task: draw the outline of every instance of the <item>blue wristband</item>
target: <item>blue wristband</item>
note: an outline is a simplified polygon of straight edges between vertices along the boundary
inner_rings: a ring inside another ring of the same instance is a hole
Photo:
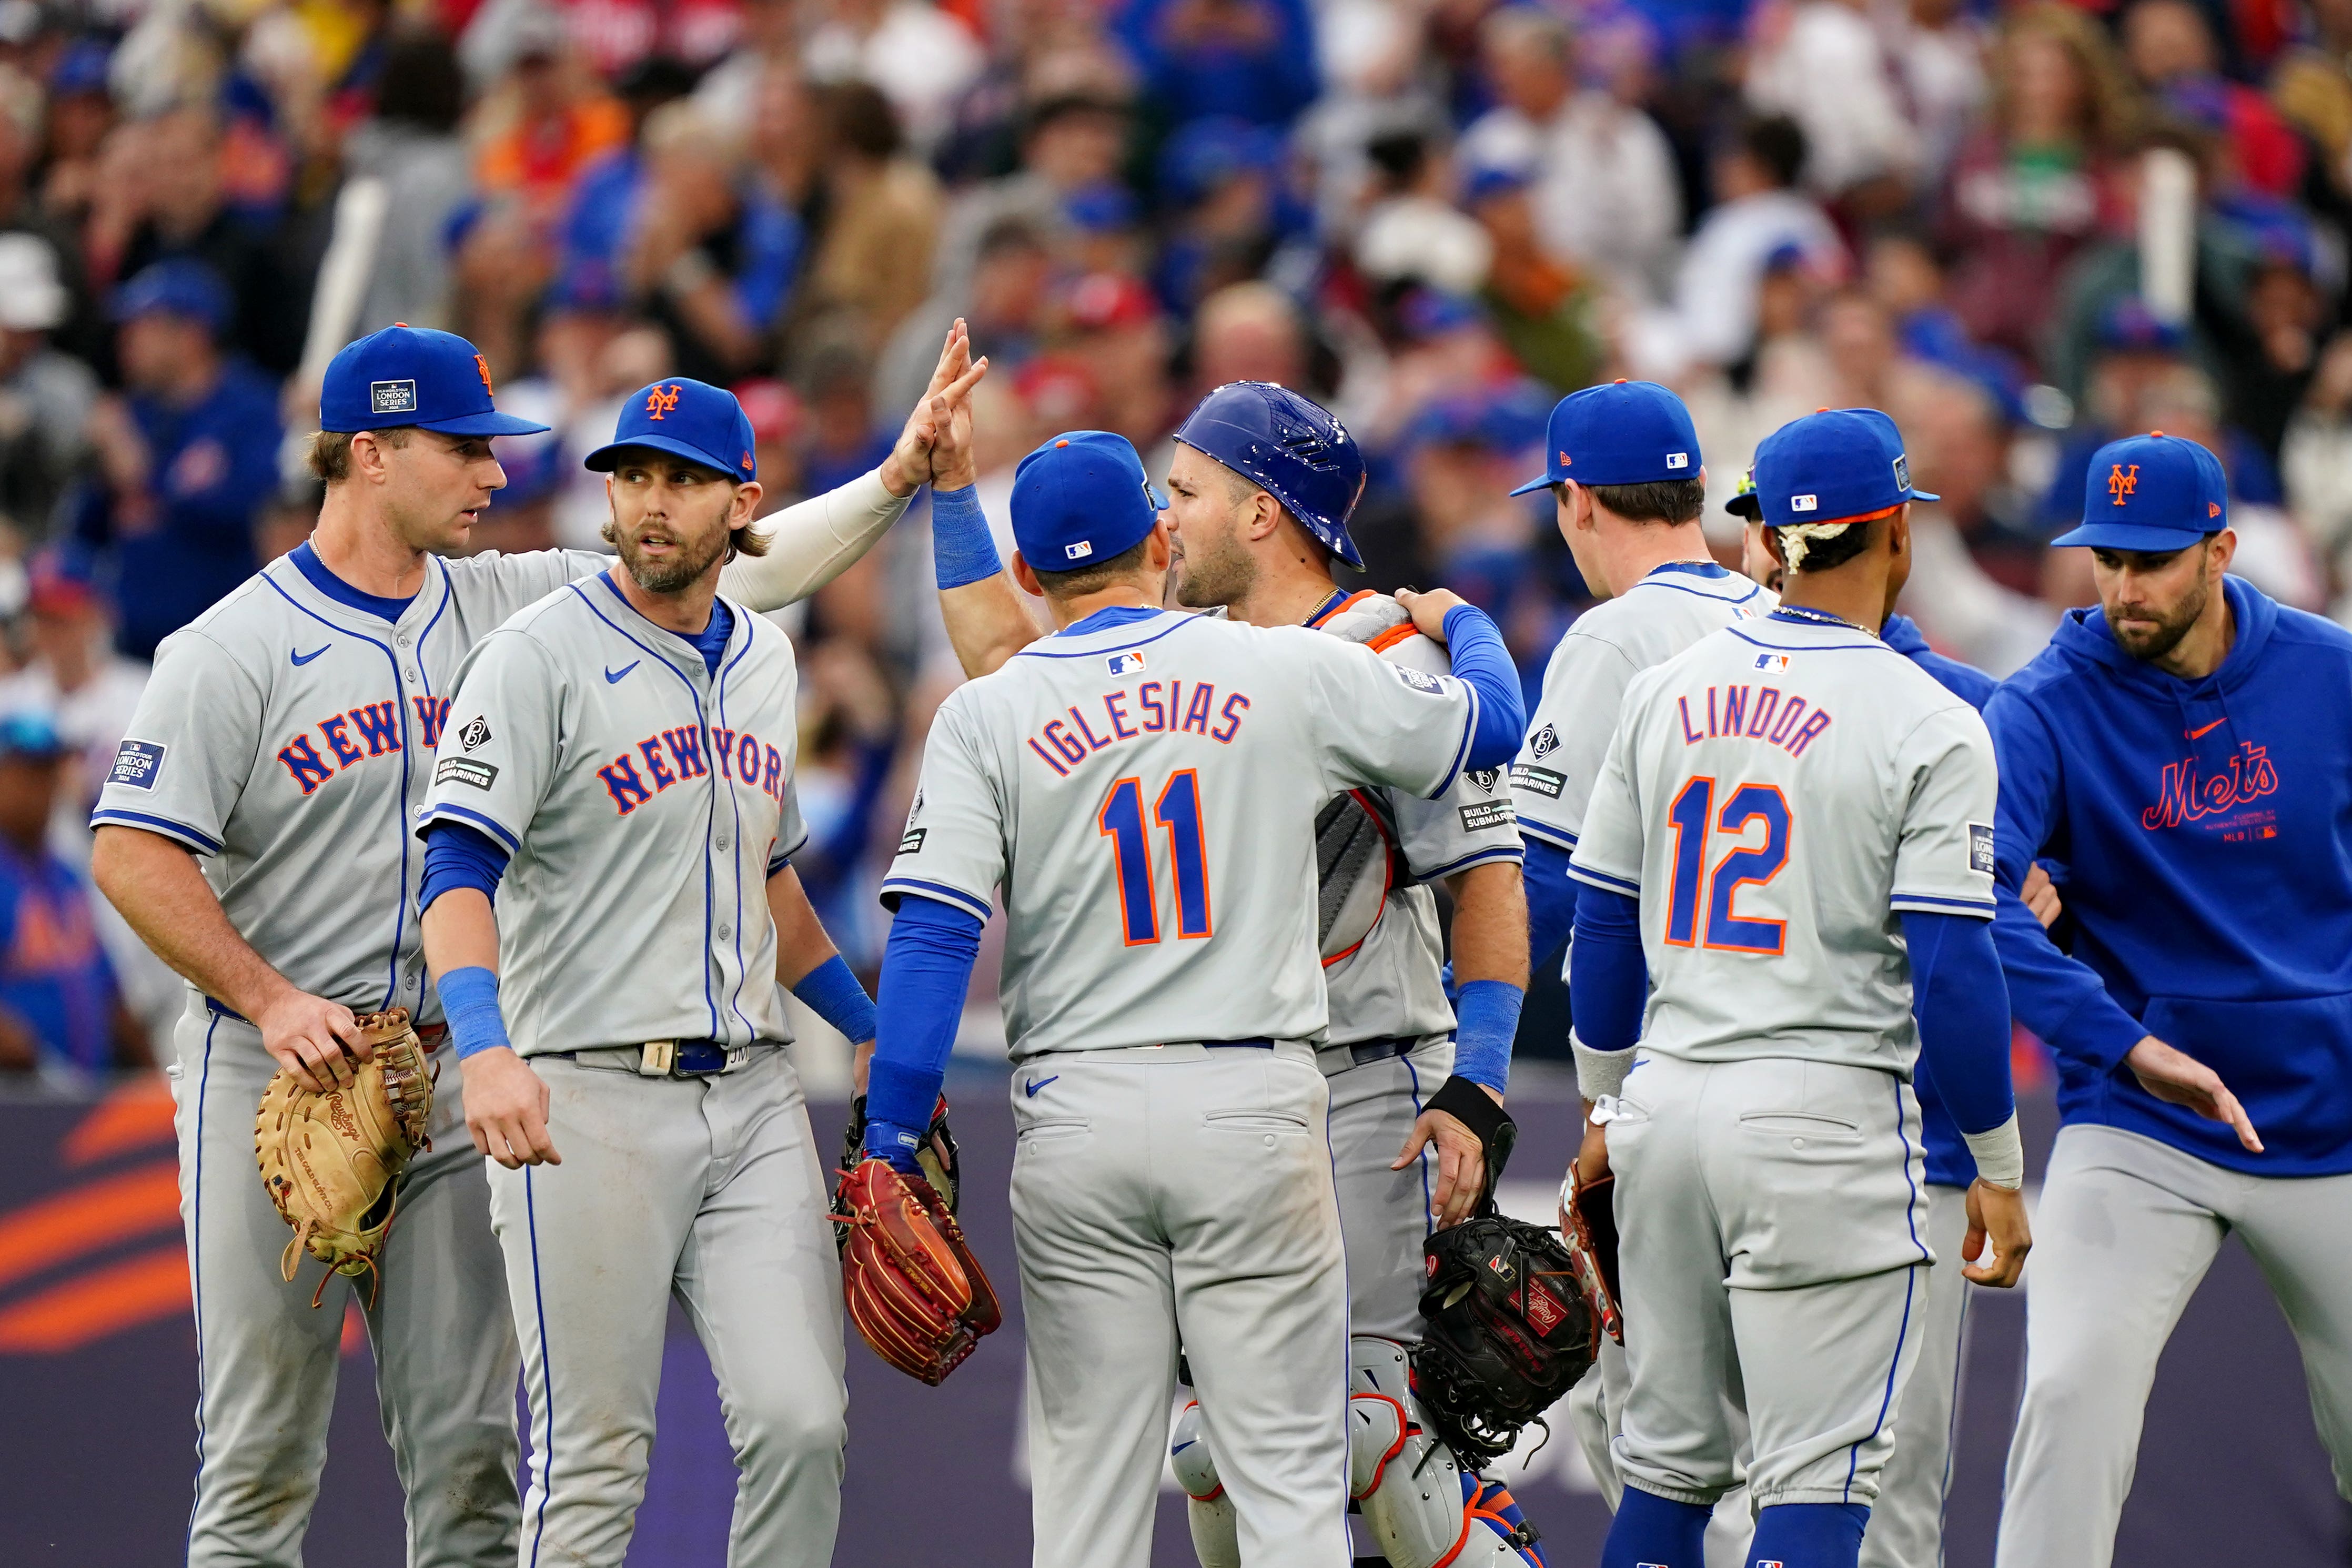
[[[877,1037],[876,1007],[840,954],[836,954],[791,988],[793,994],[853,1044],[861,1044]]]
[[[492,970],[482,967],[467,967],[439,976],[436,987],[457,1055],[461,1061],[482,1051],[500,1047],[511,1048],[499,1003],[499,977]]]
[[[923,1135],[923,1131],[885,1120],[868,1119],[862,1143],[863,1152],[869,1156],[882,1158],[902,1174],[919,1174],[921,1169],[916,1155]]]
[[[1506,1092],[1513,1044],[1525,997],[1523,988],[1502,980],[1474,980],[1462,984],[1455,1006],[1457,1020],[1453,1073],[1500,1092]]]
[[[942,591],[984,580],[1004,570],[995,543],[979,502],[976,485],[955,490],[932,490],[931,520],[937,586]]]

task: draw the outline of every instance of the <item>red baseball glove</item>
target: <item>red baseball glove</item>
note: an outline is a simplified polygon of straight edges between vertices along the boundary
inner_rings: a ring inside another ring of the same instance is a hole
[[[945,1201],[927,1181],[902,1175],[880,1158],[866,1158],[845,1174],[835,1201],[835,1219],[848,1228],[842,1265],[847,1314],[867,1343],[886,1361],[927,1385],[937,1385],[976,1348],[979,1339],[1001,1326],[1002,1312],[991,1284]]]

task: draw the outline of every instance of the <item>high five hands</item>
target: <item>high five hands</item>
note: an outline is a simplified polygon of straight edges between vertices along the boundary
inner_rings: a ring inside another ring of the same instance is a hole
[[[970,393],[988,371],[988,360],[972,361],[967,323],[959,317],[949,332],[925,393],[911,412],[894,447],[878,470],[884,484],[893,496],[907,497],[925,482],[943,489],[958,489],[976,482],[977,474],[972,451]]]

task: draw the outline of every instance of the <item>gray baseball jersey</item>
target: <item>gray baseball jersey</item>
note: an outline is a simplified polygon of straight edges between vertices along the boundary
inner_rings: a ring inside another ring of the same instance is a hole
[[[1991,917],[1996,773],[1989,734],[1975,710],[1874,636],[1846,624],[1799,620],[1784,610],[1767,620],[1724,628],[1633,682],[1570,866],[1581,882],[1641,899],[1643,939],[1653,987],[1641,1049],[1699,1062],[1788,1056],[1890,1070],[1907,1080],[1917,1048],[1908,974],[1896,912],[1911,909]]]
[[[1444,794],[1432,800],[1398,789],[1356,790],[1334,799],[1318,816],[1319,934],[1330,1016],[1327,1044],[1340,1045],[1388,1039],[1422,1040],[1449,1032],[1456,1020],[1442,987],[1443,946],[1435,896],[1428,883],[1490,861],[1519,861],[1522,852],[1508,791],[1500,768],[1465,771]],[[1395,601],[1366,591],[1334,598],[1305,623],[1365,644],[1397,664],[1441,676],[1451,669],[1445,650],[1418,632]],[[1359,620],[1382,626],[1369,636],[1357,636]]]
[[[1454,678],[1402,666],[1305,628],[1263,629],[1172,612],[1106,612],[1030,646],[993,674],[961,686],[938,711],[904,841],[884,883],[885,902],[919,893],[985,917],[1001,885],[1011,921],[1002,983],[1013,1055],[1152,1044],[1171,1038],[1321,1040],[1328,1024],[1324,977],[1318,961],[1315,816],[1338,792],[1391,785],[1433,799],[1448,791],[1459,773],[1475,716],[1475,696]]]
[[[1626,689],[1635,674],[1664,662],[1725,625],[1763,615],[1777,604],[1776,597],[1747,578],[1710,562],[1677,562],[1660,566],[1623,593],[1596,605],[1575,620],[1552,653],[1526,743],[1510,773],[1521,835],[1574,850]]]
[[[500,888],[501,989],[517,1051],[524,1055],[662,1040],[714,1040],[731,1046],[790,1040],[774,983],[777,952],[765,882],[806,839],[793,785],[797,731],[795,664],[789,638],[771,622],[740,607],[715,675],[695,646],[631,609],[607,571],[547,594],[482,641],[462,670],[419,822],[460,821],[489,833],[512,855]],[[630,974],[625,987],[583,985],[583,976]]]

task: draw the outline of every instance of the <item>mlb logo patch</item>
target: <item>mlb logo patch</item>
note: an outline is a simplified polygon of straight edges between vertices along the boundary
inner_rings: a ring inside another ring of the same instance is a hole
[[[1971,822],[1968,824],[1969,864],[1971,871],[1990,875],[1995,873],[1996,865],[1993,826],[1987,824]]]
[[[371,412],[377,414],[415,413],[418,405],[415,380],[373,382],[370,385]]]
[[[127,738],[121,743],[108,779],[109,783],[152,790],[166,753],[164,745]]]
[[[1682,452],[1668,453],[1665,457],[1665,466],[1671,470],[1685,469],[1688,465],[1688,454]]]
[[[1790,668],[1790,657],[1784,653],[1760,653],[1755,656],[1754,666],[1757,670],[1782,673]]]
[[[1085,559],[1092,554],[1094,548],[1090,541],[1079,541],[1065,547],[1066,557],[1073,560]]]
[[[1795,512],[1812,512],[1818,510],[1818,499],[1815,494],[1801,494],[1792,496],[1790,499],[1790,509]]]
[[[1108,673],[1115,677],[1142,671],[1145,667],[1145,657],[1140,652],[1131,651],[1110,655],[1107,661]]]

